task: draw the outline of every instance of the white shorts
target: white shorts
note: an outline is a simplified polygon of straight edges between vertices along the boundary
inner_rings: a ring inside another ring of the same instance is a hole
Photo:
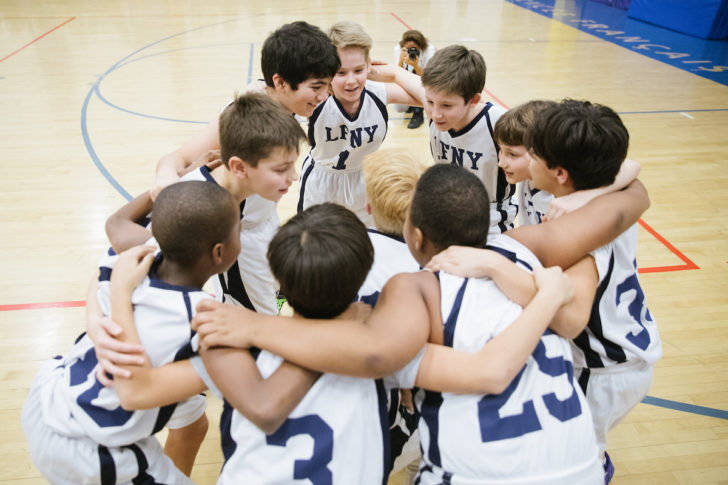
[[[359,170],[345,171],[336,171],[312,165],[308,158],[302,168],[301,182],[299,195],[298,212],[302,211],[309,207],[326,202],[333,202],[350,209],[368,227],[374,227],[373,218],[366,210],[367,199],[365,181],[363,171]]]
[[[653,364],[639,362],[614,365],[604,369],[581,369],[575,368],[575,373],[582,388],[585,392],[586,398],[591,410],[598,446],[601,452],[606,451],[608,431],[615,427],[647,394],[653,377]]]
[[[65,485],[95,484],[104,483],[129,484],[138,477],[152,477],[155,483],[178,484],[193,484],[191,480],[175,467],[171,459],[165,455],[162,447],[155,437],[149,437],[127,446],[117,447],[104,447],[86,437],[70,437],[60,434],[47,425],[43,415],[41,394],[43,390],[43,382],[53,367],[45,366],[40,372],[32,386],[22,409],[21,420],[33,463],[48,481],[54,484]]]

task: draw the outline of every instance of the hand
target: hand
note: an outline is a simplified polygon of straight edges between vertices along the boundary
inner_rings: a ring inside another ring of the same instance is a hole
[[[495,253],[489,250],[479,249],[470,247],[456,246],[450,246],[450,247],[436,255],[428,262],[426,269],[433,271],[443,271],[455,275],[465,277],[482,277],[489,276],[487,272],[487,262]]]
[[[538,268],[533,272],[534,281],[539,293],[547,292],[550,298],[559,302],[563,305],[569,302],[574,297],[574,289],[568,276],[557,266],[546,268]]]
[[[133,373],[129,370],[119,367],[119,365],[142,365],[144,361],[144,349],[141,345],[122,342],[119,338],[123,331],[110,317],[89,318],[87,322],[87,334],[94,344],[95,353],[100,366],[96,376],[104,386],[113,386],[113,381],[106,377],[106,372],[116,377],[130,378]]]
[[[112,293],[120,292],[124,292],[130,295],[134,290],[144,279],[147,275],[154,259],[154,253],[157,248],[153,246],[135,246],[119,255],[111,274],[110,287]]]
[[[391,66],[387,64],[381,63],[376,64],[372,61],[367,79],[374,81],[383,82],[394,82],[395,78],[394,69],[399,69],[395,66]]]
[[[587,191],[576,191],[576,192],[555,198],[550,203],[547,212],[544,217],[544,221],[553,220],[566,214],[575,211],[585,205],[596,196]]]
[[[197,315],[192,319],[192,329],[198,332],[200,348],[205,349],[222,346],[240,348],[249,348],[251,344],[248,332],[253,324],[249,319],[257,314],[243,307],[229,305],[210,299],[206,299],[197,304]]]
[[[181,177],[205,165],[208,169],[212,170],[222,165],[221,154],[220,149],[212,149],[214,150],[209,150],[198,159],[193,162],[178,174]]]

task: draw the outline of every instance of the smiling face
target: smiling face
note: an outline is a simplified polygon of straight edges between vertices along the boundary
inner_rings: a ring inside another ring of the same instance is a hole
[[[357,47],[348,47],[338,49],[341,65],[331,82],[333,92],[337,99],[345,105],[350,105],[354,104],[358,109],[358,104],[361,94],[366,82],[369,71],[369,62],[363,50]]]
[[[298,84],[298,89],[293,90],[288,82],[285,81],[277,75],[274,76],[275,92],[274,96],[288,111],[307,118],[311,116],[315,108],[329,96],[328,88],[331,80],[330,78],[310,78]]]
[[[463,96],[425,86],[425,104],[424,106],[428,116],[439,131],[445,131],[452,130],[457,131],[465,127],[472,118],[471,113],[472,108],[479,102],[481,96],[475,95],[470,101],[466,102]]]
[[[298,157],[298,151],[290,151],[282,147],[275,147],[271,152],[269,156],[258,161],[257,166],[253,167],[243,161],[246,166],[246,176],[250,189],[255,193],[268,200],[277,202],[288,190],[292,183],[298,179],[298,173],[294,167]]]
[[[499,143],[500,149],[498,156],[498,166],[502,168],[505,174],[507,183],[514,184],[530,178],[528,152],[523,145],[515,146]]]

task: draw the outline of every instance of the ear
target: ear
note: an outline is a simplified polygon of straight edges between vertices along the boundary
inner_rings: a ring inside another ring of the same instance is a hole
[[[246,178],[248,174],[250,167],[246,162],[239,157],[235,156],[231,156],[228,162],[228,168],[232,174],[239,178]]]
[[[281,91],[285,89],[286,87],[290,86],[288,82],[283,79],[277,72],[276,74],[274,74],[272,78],[275,90],[277,91]]]
[[[425,239],[423,233],[418,227],[414,227],[412,233],[412,243],[414,247],[418,252],[422,252],[425,243]]]
[[[213,247],[211,251],[211,256],[213,261],[215,265],[220,265],[223,261],[223,243],[216,243]]]
[[[367,213],[367,214],[371,215],[372,213],[371,207],[368,201],[367,201],[365,205],[365,209]]]
[[[480,93],[476,93],[471,99],[468,104],[473,105],[473,106],[477,104],[481,101],[482,97]]]
[[[552,170],[556,180],[560,185],[566,185],[567,182],[569,182],[570,178],[568,171],[562,167],[558,167]]]

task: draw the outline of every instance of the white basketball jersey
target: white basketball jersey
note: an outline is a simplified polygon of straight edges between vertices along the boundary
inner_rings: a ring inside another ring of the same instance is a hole
[[[421,413],[419,430],[424,461],[420,471],[420,484],[551,483],[600,483],[603,479],[590,413],[583,395],[576,382],[569,343],[548,329],[524,367],[503,393],[496,395],[465,395],[419,390],[414,398]],[[444,344],[465,352],[477,352],[491,339],[507,328],[520,314],[521,308],[505,296],[490,279],[467,279],[439,272]],[[509,252],[525,268],[539,263],[533,255],[523,253],[524,247],[507,236],[502,236],[491,244]]]
[[[516,202],[511,199],[515,192],[515,185],[507,182],[503,170],[498,167],[498,147],[493,138],[493,127],[505,110],[488,102],[481,112],[467,125],[459,131],[449,130],[445,132],[439,131],[434,123],[430,122],[430,148],[435,163],[449,163],[458,165],[470,171],[480,178],[487,190],[491,205],[491,233],[501,233],[513,227],[517,209]]]
[[[599,275],[599,282],[590,319],[586,329],[573,342],[576,367],[601,368],[609,367],[619,363],[643,361],[648,364],[654,364],[662,355],[661,342],[656,323],[647,307],[644,294],[639,283],[636,262],[637,226],[634,225],[612,242],[592,252]]]
[[[548,210],[549,205],[555,196],[547,192],[533,187],[530,178],[519,183],[518,188],[518,199],[519,205],[518,214],[519,226],[538,224],[542,222],[544,217]]]
[[[383,287],[391,277],[399,273],[416,272],[420,270],[420,266],[411,254],[404,240],[400,237],[382,233],[374,229],[367,229],[374,249],[374,261],[365,281],[358,293],[358,300],[374,306]]]
[[[43,394],[43,414],[47,424],[58,433],[73,438],[87,437],[101,445],[113,447],[131,444],[149,436],[162,429],[172,416],[177,404],[149,410],[127,411],[121,408],[118,396],[113,388],[104,387],[96,378],[98,364],[92,342],[84,333],[68,354],[58,360],[50,379],[56,382],[50,386],[47,382]],[[190,323],[197,303],[210,295],[198,289],[172,285],[157,279],[154,273],[157,264],[160,260],[159,255],[148,276],[134,291],[131,298],[138,335],[152,365],[156,367],[189,357],[194,353]],[[98,300],[104,315],[110,315],[109,284],[112,268],[117,256],[107,256],[102,262],[100,270]]]
[[[253,194],[240,204],[241,226],[241,252],[236,262],[224,273],[218,274],[212,278],[216,295],[225,303],[242,306],[254,311],[269,314],[277,314],[275,297],[277,288],[267,262],[267,247],[279,224],[276,203]],[[203,166],[198,169],[188,173],[181,178],[182,181],[196,180],[217,183],[207,167]]]
[[[388,392],[395,387],[409,387],[413,385],[419,363],[419,357],[393,376],[382,380],[365,379],[329,374],[322,375],[277,431],[267,435],[225,402],[221,422],[221,437],[225,463],[218,481],[220,485],[245,483],[266,484],[311,483],[316,484],[369,485],[386,483],[389,451],[387,414],[385,402]],[[255,360],[262,376],[266,379],[276,370],[283,359],[263,350]],[[210,383],[210,389],[217,392],[205,371],[196,365],[203,380]]]
[[[354,116],[350,116],[334,96],[330,96],[317,107],[309,120],[308,135],[311,148],[303,163],[298,208],[299,212],[313,205],[325,202],[333,202],[344,206],[355,212],[367,225],[373,223],[364,208],[366,201],[366,192],[362,169],[362,163],[365,156],[377,150],[381,145],[387,133],[388,113],[386,107],[386,91],[383,83],[367,81],[361,95],[359,110]]]

